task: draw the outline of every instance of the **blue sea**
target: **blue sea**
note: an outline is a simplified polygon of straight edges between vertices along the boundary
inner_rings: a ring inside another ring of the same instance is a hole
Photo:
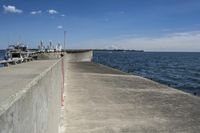
[[[5,55],[5,50],[0,50],[0,60],[3,60]],[[0,68],[1,67],[4,65],[0,64]]]
[[[5,51],[6,50],[0,50],[0,60],[3,60],[4,59]]]
[[[93,61],[97,63],[103,64],[120,70],[131,74],[142,76],[166,85],[194,94],[200,96],[200,53],[195,53],[173,52],[138,52],[124,51],[126,52],[120,51],[94,51],[94,56]]]

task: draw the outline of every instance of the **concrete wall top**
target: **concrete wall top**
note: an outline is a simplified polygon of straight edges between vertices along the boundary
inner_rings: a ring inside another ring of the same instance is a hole
[[[58,60],[45,60],[41,61],[35,61],[8,67],[2,68],[0,68],[0,116],[10,107],[11,107],[13,103],[14,103],[24,95],[28,89],[32,86],[37,83],[37,81],[43,77],[58,61]]]

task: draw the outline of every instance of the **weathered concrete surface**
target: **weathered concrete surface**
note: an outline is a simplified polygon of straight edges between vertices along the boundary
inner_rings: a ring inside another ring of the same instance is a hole
[[[92,50],[82,50],[84,51],[78,50],[78,52],[74,51],[68,51],[65,57],[65,60],[68,62],[88,62],[92,60],[93,52]]]
[[[61,58],[61,52],[52,52],[48,53],[46,52],[44,53],[38,53],[37,56],[37,60],[53,60]]]
[[[56,62],[54,61],[35,61],[33,62],[26,63],[24,64],[20,64],[8,67],[0,68],[0,103],[4,100],[10,96],[14,94],[18,91],[22,89],[31,81],[37,76],[54,63]]]
[[[0,133],[54,133],[58,132],[58,127],[60,110],[61,100],[61,61],[56,60],[46,61],[35,61],[14,66],[3,68],[0,69]]]
[[[39,53],[36,55],[34,56],[38,57],[35,59],[42,60],[52,60],[61,58],[61,54],[65,54],[66,56],[65,55],[65,60],[68,62],[88,62],[92,60],[93,52],[92,50],[68,50],[64,52],[54,52],[46,53],[48,52],[43,53]]]
[[[106,67],[87,62],[83,63],[67,63],[66,70],[65,111],[64,123],[65,133],[118,133],[116,132],[137,133],[200,133],[200,98],[162,85],[152,81],[136,76],[127,75]]]

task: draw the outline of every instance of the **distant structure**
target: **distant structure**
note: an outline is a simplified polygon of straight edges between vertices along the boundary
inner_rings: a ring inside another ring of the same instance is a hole
[[[52,40],[51,42],[50,40],[49,45],[47,45],[47,52],[54,52],[54,46],[52,44]]]
[[[45,47],[42,41],[40,41],[40,45],[38,45],[38,48],[39,52],[45,52]]]
[[[50,44],[45,47],[44,43],[41,41],[40,40],[40,44],[38,46],[38,51],[41,52],[61,52],[62,50],[62,46],[59,42],[58,44],[54,46],[51,40],[49,43]]]
[[[56,44],[56,51],[60,51],[58,52],[62,51],[62,46],[59,42],[57,46]]]

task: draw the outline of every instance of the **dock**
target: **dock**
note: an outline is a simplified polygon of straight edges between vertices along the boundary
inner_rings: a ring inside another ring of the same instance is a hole
[[[64,57],[56,59],[34,60],[33,61],[0,69],[0,133],[199,133],[200,129],[200,98],[179,90],[172,88],[142,77],[128,74],[118,70],[99,64],[91,62],[92,55],[92,51],[84,51],[80,52],[66,53]]]

